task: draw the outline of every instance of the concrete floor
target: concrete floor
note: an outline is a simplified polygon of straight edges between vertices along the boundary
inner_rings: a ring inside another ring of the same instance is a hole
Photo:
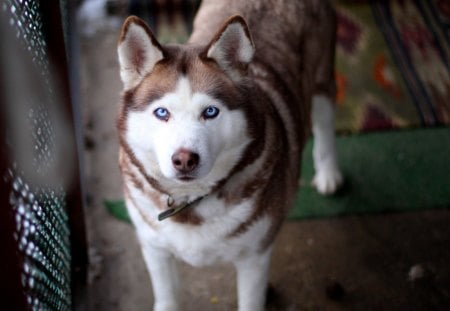
[[[330,219],[295,221],[286,223],[277,240],[272,263],[270,301],[269,310],[450,310],[450,211],[446,209],[411,213],[370,216],[354,216]],[[89,204],[86,213],[91,265],[86,301],[81,301],[78,310],[114,311],[150,310],[153,300],[149,278],[131,225],[120,221],[109,215],[103,205],[104,199],[121,199],[121,183],[117,163],[117,152],[118,146],[115,130],[115,119],[121,87],[116,58],[116,45],[118,30],[102,31],[93,38],[82,40],[82,90],[84,101],[84,119],[86,127],[86,167],[88,179]],[[182,274],[185,285],[182,295],[184,310],[236,310],[235,278],[234,271],[228,266],[196,269],[182,265]]]

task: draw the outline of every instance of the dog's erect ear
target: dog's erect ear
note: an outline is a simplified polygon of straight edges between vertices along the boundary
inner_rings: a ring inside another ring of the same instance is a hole
[[[118,53],[120,68],[120,75],[126,90],[137,86],[147,74],[151,72],[157,62],[163,59],[163,49],[153,34],[144,21],[135,16],[131,16],[126,19],[123,25],[118,45]]]
[[[206,53],[206,57],[212,59],[234,80],[239,80],[243,72],[252,60],[255,52],[255,48],[247,25],[243,17],[236,15],[228,20],[216,34],[207,47]]]

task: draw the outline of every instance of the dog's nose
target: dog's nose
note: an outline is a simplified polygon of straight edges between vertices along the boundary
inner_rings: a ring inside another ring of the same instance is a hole
[[[173,154],[172,158],[172,162],[175,169],[181,173],[186,174],[191,172],[198,166],[200,158],[198,154],[186,149],[181,149],[174,154]]]

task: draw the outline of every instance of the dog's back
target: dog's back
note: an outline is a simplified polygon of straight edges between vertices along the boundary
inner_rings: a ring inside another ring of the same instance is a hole
[[[281,0],[264,1],[252,0],[247,1],[235,0],[226,1],[206,0],[202,4],[194,22],[194,30],[189,40],[192,43],[208,42],[228,17],[237,14],[242,15],[248,23],[256,49],[254,60],[250,65],[252,74],[259,78],[274,79],[269,82],[277,85],[277,90],[284,98],[289,109],[294,109],[292,114],[296,122],[302,124],[297,132],[302,136],[303,123],[310,119],[309,111],[294,111],[300,107],[304,109],[310,107],[310,99],[313,94],[322,94],[333,97],[335,92],[334,73],[334,56],[336,19],[334,10],[328,0],[311,0],[303,1]]]

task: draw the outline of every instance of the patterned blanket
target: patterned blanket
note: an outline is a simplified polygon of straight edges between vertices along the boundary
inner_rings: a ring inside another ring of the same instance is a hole
[[[338,105],[338,130],[352,132],[385,129],[450,124],[450,80],[449,57],[450,13],[450,0],[430,0],[426,1],[416,0],[366,1],[339,1],[335,1],[338,14],[337,75],[338,89],[337,99]]]
[[[337,98],[337,129],[342,132],[355,132],[414,127],[442,125],[450,125],[450,67],[449,63],[450,33],[450,0],[379,0],[375,1],[363,0],[333,0],[338,14],[338,32],[336,75],[338,87]],[[191,0],[165,0],[161,1],[131,0],[129,9],[130,13],[142,16],[156,29],[158,37],[162,42],[175,41],[181,42],[185,41],[191,28],[192,20],[199,1]]]

